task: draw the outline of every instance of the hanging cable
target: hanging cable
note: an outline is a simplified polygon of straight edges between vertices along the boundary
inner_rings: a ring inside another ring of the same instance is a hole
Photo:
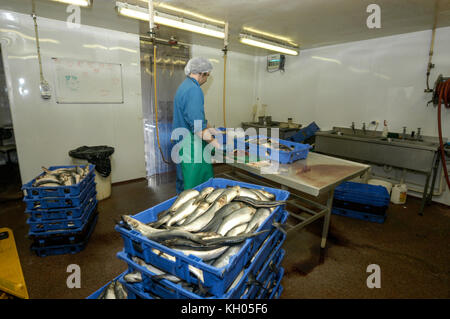
[[[224,69],[223,88],[223,121],[225,129],[227,127],[226,120],[226,69],[227,65],[228,39],[228,31],[229,25],[227,21],[225,24],[224,49],[223,47],[222,51],[224,52]]]
[[[448,110],[450,107],[450,79],[446,79],[448,80],[443,81],[438,84],[436,89],[438,93],[439,97],[438,104],[438,129],[439,137],[440,149],[442,164],[448,188],[450,191],[450,181],[445,158],[445,153],[442,136],[441,111],[441,107],[443,103]]]
[[[432,37],[429,54],[429,59],[427,67],[427,71],[426,75],[427,75],[426,80],[427,88],[423,92],[430,93],[434,91],[429,87],[429,80],[431,69],[435,66],[432,62],[432,58],[434,53],[434,46],[436,30],[437,25],[438,9],[439,0],[435,0],[435,12],[434,23],[432,33]]]

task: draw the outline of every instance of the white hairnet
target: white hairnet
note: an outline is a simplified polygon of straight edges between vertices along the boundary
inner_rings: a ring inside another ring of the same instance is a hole
[[[203,57],[196,57],[189,60],[185,67],[185,74],[188,75],[191,73],[193,74],[197,74],[206,72],[210,72],[213,68],[211,62],[207,59]]]

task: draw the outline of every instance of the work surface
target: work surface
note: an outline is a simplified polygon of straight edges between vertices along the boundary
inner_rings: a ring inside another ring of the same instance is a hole
[[[314,196],[318,196],[332,189],[344,181],[364,174],[371,166],[359,163],[328,156],[319,153],[309,152],[307,159],[295,161],[291,164],[280,164],[276,163],[272,172],[270,169],[270,161],[263,161],[252,163],[242,163],[232,162],[230,157],[226,157],[230,162],[227,164],[241,169],[297,190]]]

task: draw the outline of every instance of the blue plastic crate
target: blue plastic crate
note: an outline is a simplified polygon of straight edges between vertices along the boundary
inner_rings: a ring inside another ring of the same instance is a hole
[[[23,200],[26,204],[26,210],[44,209],[59,208],[65,208],[80,207],[92,192],[96,190],[96,183],[92,181],[78,196],[68,197],[51,197],[36,199],[28,199],[24,198]]]
[[[292,151],[274,150],[255,143],[245,142],[245,150],[252,156],[257,156],[268,159],[276,161],[280,163],[285,164],[291,163],[295,161],[307,158],[309,151],[312,147],[308,144],[302,144],[280,139],[270,138],[272,140],[281,144],[289,147],[295,149]],[[248,137],[248,139],[265,139],[268,137],[261,135]],[[242,143],[237,143],[237,149],[242,150]]]
[[[386,214],[384,215],[378,215],[372,214],[365,212],[354,211],[352,210],[334,207],[332,209],[332,213],[337,215],[344,216],[356,219],[364,220],[366,221],[380,223],[384,223],[386,218]]]
[[[97,204],[97,199],[89,202],[90,203],[86,208],[84,212],[80,217],[71,219],[62,219],[40,220],[36,220],[32,217],[27,219],[27,223],[29,226],[31,232],[44,232],[56,230],[68,230],[77,229],[84,226],[90,215],[90,212],[94,209]]]
[[[91,220],[97,213],[97,205],[92,205],[89,210],[87,214],[83,217],[86,222],[84,222],[80,227],[67,229],[52,229],[45,231],[34,231],[30,230],[28,234],[28,236],[32,239],[38,238],[42,239],[48,236],[49,237],[55,237],[61,235],[68,236],[80,233],[84,231],[86,226],[87,226],[87,221]]]
[[[320,131],[320,129],[315,122],[311,122],[307,127],[302,128],[296,133],[288,138],[288,140],[299,143],[301,143],[307,139],[314,136],[317,131]]]
[[[243,268],[243,267],[260,246],[263,241],[267,238],[268,232],[264,233],[252,238],[247,239],[243,247],[227,267],[220,269],[211,266],[203,262],[200,258],[191,255],[187,256],[182,253],[169,248],[145,237],[135,230],[129,230],[116,225],[115,229],[121,234],[124,241],[124,248],[125,252],[132,256],[136,256],[142,259],[147,263],[151,264],[190,283],[198,283],[198,279],[189,270],[190,267],[195,267],[203,272],[204,286],[210,288],[213,295],[224,295],[226,288]],[[238,185],[242,187],[262,189],[274,193],[276,200],[287,200],[289,196],[289,192],[282,190],[231,180],[216,178],[218,179],[211,179],[204,183],[194,188],[198,190],[208,187],[224,188],[230,186],[234,186]],[[155,221],[159,213],[169,208],[177,197],[175,197],[133,216],[136,219],[144,223],[149,223]],[[285,208],[285,204],[275,209],[257,231],[268,230],[272,228],[272,222],[280,222],[284,216]]]
[[[86,177],[77,184],[68,186],[42,187],[34,187],[32,186],[36,178],[27,183],[22,186],[22,190],[24,191],[24,198],[29,199],[39,199],[49,197],[70,197],[77,196],[87,187],[94,181],[95,175],[95,165],[89,164],[89,168],[90,170]],[[75,167],[80,165],[70,165],[68,166],[53,166],[49,167],[49,170],[53,170],[61,168],[70,168]],[[46,173],[42,172],[38,177],[43,175]],[[82,165],[84,167],[86,165]]]
[[[24,211],[31,216],[34,221],[44,221],[61,219],[65,219],[70,220],[80,218],[84,213],[89,208],[91,203],[97,204],[96,193],[94,190],[89,197],[83,202],[81,206],[77,207],[66,208],[46,209],[40,209],[28,210]]]
[[[386,188],[382,186],[377,185],[373,185],[361,183],[351,182],[345,182],[335,188],[334,198],[339,200],[357,203],[374,206],[389,206],[390,196]]]
[[[142,283],[130,284],[143,294],[148,291],[153,295],[159,296],[163,298],[178,299],[233,299],[240,298],[247,286],[250,272],[258,272],[266,262],[275,259],[278,254],[287,236],[278,230],[274,230],[272,234],[267,239],[256,253],[247,267],[243,269],[244,273],[238,282],[234,284],[237,278],[233,280],[232,284],[223,295],[205,297],[183,288],[180,284],[176,284],[165,279],[156,282],[151,278],[155,275],[147,269],[135,263],[123,252],[119,252],[117,255],[118,258],[124,260],[129,266],[129,271],[140,271],[144,279]]]
[[[87,299],[98,299],[99,297],[102,293],[105,288],[114,281],[118,281],[122,283],[123,284],[122,279],[123,281],[123,276],[128,272],[126,271],[121,274],[106,284],[102,287],[86,298]],[[139,298],[134,292],[129,290],[128,287],[124,287],[127,291],[128,298],[126,299],[139,299]]]
[[[34,244],[31,245],[30,249],[35,252],[38,256],[43,257],[56,255],[69,254],[75,254],[85,249],[92,234],[95,228],[98,219],[98,215],[97,215],[90,226],[90,229],[85,239],[79,243],[61,245],[47,246],[41,246]]]
[[[258,299],[279,299],[283,289],[281,285],[281,281],[284,275],[284,268],[280,266],[280,270],[277,274],[273,274],[273,278],[271,278],[271,282],[267,290],[262,292],[264,293],[260,295]]]
[[[259,284],[248,288],[244,293],[245,297],[249,299],[254,299],[261,291],[265,289],[260,286],[266,287],[270,279],[274,273],[278,273],[278,270],[283,259],[285,255],[285,252],[281,247],[277,250],[272,253],[274,257],[268,260],[262,268],[255,274],[256,280]]]

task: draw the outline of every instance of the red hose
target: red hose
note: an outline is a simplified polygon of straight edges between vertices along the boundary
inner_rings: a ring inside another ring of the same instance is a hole
[[[449,191],[450,189],[450,183],[445,157],[444,147],[442,138],[441,117],[441,107],[442,101],[446,108],[450,108],[450,80],[446,80],[445,82],[438,84],[436,89],[439,95],[438,112],[438,127],[440,147],[442,163],[443,169]]]

